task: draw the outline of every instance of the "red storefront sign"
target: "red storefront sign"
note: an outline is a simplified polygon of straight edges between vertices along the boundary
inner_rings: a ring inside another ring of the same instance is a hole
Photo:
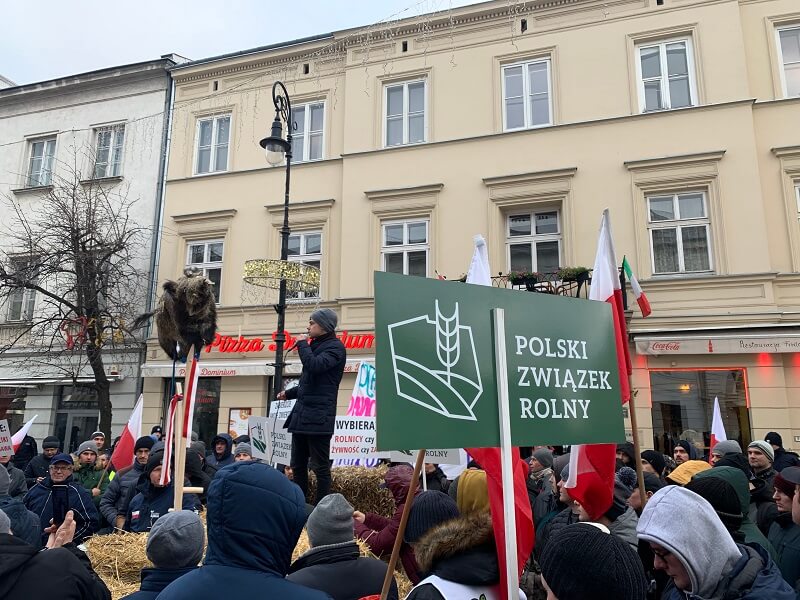
[[[265,349],[265,343],[262,337],[248,338],[240,335],[236,337],[217,333],[212,343],[206,346],[205,350],[208,354],[214,350],[224,353],[251,353],[260,352]],[[375,339],[374,332],[355,334],[344,331],[338,336],[347,350],[360,349],[369,349],[373,347]],[[290,348],[297,343],[298,339],[285,330],[285,339],[284,348]],[[276,351],[276,343],[271,343],[267,348],[271,352]],[[274,332],[270,338],[275,342],[278,332]]]

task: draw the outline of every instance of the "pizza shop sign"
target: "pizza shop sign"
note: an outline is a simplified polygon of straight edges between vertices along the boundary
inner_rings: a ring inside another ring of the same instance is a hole
[[[271,337],[273,343],[267,345],[261,337],[249,338],[241,335],[237,336],[224,335],[217,333],[212,343],[206,346],[205,350],[208,354],[214,351],[225,353],[253,353],[260,352],[266,349],[273,353],[276,349],[276,342],[277,332],[274,332]],[[347,350],[362,349],[369,349],[373,347],[375,337],[373,332],[354,334],[344,331],[338,336]],[[285,341],[284,348],[290,348],[297,343],[298,338],[285,331]]]

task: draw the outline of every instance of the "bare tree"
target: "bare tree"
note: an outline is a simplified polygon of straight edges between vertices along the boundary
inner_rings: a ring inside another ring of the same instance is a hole
[[[130,331],[129,325],[145,307],[148,285],[147,261],[150,232],[135,222],[132,209],[136,200],[127,198],[127,190],[120,181],[105,182],[81,175],[79,164],[95,164],[90,155],[87,161],[76,151],[73,164],[59,163],[57,171],[52,174],[51,186],[40,193],[5,197],[6,207],[0,244],[0,301],[5,301],[8,321],[12,321],[0,343],[0,355],[30,369],[57,370],[73,381],[90,371],[100,410],[100,430],[110,432],[112,409],[106,362],[113,351],[143,350],[143,341]]]

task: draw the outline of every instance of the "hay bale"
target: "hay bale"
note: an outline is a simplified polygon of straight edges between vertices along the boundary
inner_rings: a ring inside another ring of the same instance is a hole
[[[332,477],[331,492],[340,493],[358,510],[362,512],[370,512],[384,516],[391,516],[395,509],[393,497],[388,490],[379,488],[380,484],[384,483],[384,475],[389,467],[383,466],[372,468],[357,466],[347,466],[332,468]],[[309,472],[309,493],[308,498],[314,498],[316,491],[316,479],[314,473]]]

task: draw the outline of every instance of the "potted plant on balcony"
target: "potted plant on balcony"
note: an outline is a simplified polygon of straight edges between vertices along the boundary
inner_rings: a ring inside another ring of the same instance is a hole
[[[526,289],[531,290],[539,280],[540,275],[538,272],[528,271],[510,271],[508,274],[508,281],[514,285],[524,285]]]
[[[589,278],[589,270],[587,267],[580,266],[576,267],[564,267],[559,269],[558,274],[559,279],[566,282],[573,281],[581,283],[586,282]]]

